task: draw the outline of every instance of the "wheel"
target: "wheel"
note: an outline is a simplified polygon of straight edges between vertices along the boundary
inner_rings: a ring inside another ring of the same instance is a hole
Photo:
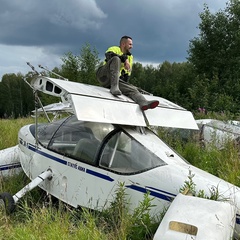
[[[11,214],[15,209],[15,202],[12,195],[10,193],[6,192],[0,194],[0,204],[1,208],[5,210],[6,214]]]

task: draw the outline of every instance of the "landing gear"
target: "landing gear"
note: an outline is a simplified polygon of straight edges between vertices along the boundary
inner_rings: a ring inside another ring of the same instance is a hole
[[[1,210],[5,211],[7,215],[11,214],[15,209],[16,205],[15,207],[15,202],[13,197],[10,193],[6,192],[0,194],[0,206]]]
[[[47,179],[51,180],[52,176],[52,172],[49,168],[48,170],[44,172],[34,179],[27,185],[18,192],[13,196],[9,193],[5,192],[0,194],[0,210],[5,211],[7,215],[8,214],[12,213],[15,209],[16,204],[20,198],[22,198],[26,193],[30,191],[37,186],[46,179]]]

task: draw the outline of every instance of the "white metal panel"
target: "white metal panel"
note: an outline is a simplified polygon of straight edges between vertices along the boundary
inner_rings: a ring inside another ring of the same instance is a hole
[[[205,240],[209,239],[214,240],[221,240],[232,239],[234,228],[236,216],[236,207],[229,202],[214,201],[212,200],[178,194],[167,211],[154,236],[153,240],[171,240],[175,239],[182,240]],[[173,222],[175,226],[171,225]],[[195,232],[193,231],[195,228]]]
[[[31,83],[31,85],[35,88],[47,94],[51,94],[50,90],[54,91],[55,85],[63,90],[63,93],[60,93],[59,96],[60,97],[65,93],[77,94],[90,96],[97,97],[105,97],[113,99],[115,98],[111,93],[110,95],[109,89],[104,88],[102,87],[85,84],[77,82],[66,81],[64,80],[46,77],[40,77],[34,79]],[[53,89],[49,88],[47,88],[47,82],[51,82],[53,85]],[[56,93],[52,94],[52,95],[56,96]]]
[[[145,113],[149,123],[149,125],[156,126],[168,127],[179,128],[190,129],[194,129],[198,130],[198,127],[193,116],[191,112],[184,110],[176,110],[165,108],[161,108],[159,107],[153,110],[149,110],[145,111]]]
[[[77,117],[79,120],[99,122],[128,125],[142,126],[146,126],[146,124],[142,112],[137,104],[129,102],[114,101],[110,101],[107,99],[98,99],[86,96],[74,95],[70,95],[73,103],[73,107]]]
[[[73,113],[73,110],[70,104],[71,103],[65,102],[66,103],[58,102],[60,103],[55,103],[44,106],[42,110],[42,108],[37,109],[38,113],[42,113],[44,108],[44,111],[49,113],[60,112],[69,112]],[[31,111],[34,112],[35,112],[35,110]]]
[[[20,164],[19,149],[18,145],[11,147],[1,150],[0,151],[0,178],[4,176],[4,177],[6,176],[7,177],[12,176],[19,173],[22,169]]]
[[[176,128],[193,129],[197,130],[199,129],[197,124],[191,112],[165,99],[159,97],[153,96],[144,95],[147,100],[157,100],[159,101],[159,105],[158,107],[154,109],[150,109],[144,112],[148,121],[149,125],[155,126],[170,127]]]

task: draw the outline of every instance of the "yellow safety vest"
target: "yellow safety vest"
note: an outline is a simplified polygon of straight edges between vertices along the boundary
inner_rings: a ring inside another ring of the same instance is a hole
[[[131,68],[130,71],[127,71],[124,67],[124,63],[121,63],[121,69],[120,67],[119,77],[120,75],[122,70],[124,70],[126,74],[127,73],[130,77],[132,68],[133,60],[133,56],[131,55],[130,57],[128,54],[127,58],[128,56],[128,60]],[[121,56],[122,54],[123,56],[123,53],[120,48],[119,46],[113,46],[109,48],[108,49],[106,52],[112,52],[117,54]]]

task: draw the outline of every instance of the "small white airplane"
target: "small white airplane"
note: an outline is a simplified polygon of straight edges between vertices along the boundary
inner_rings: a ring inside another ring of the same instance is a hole
[[[237,142],[235,143],[239,144],[240,136],[240,122],[232,120],[228,121],[224,121],[213,119],[200,119],[196,121],[200,130],[199,138],[205,146],[214,146],[220,149],[223,148],[226,143],[227,142],[231,140]]]
[[[158,107],[152,110],[142,111],[138,105],[126,96],[115,97],[105,88],[38,75],[32,80],[31,85],[37,98],[38,91],[60,98],[62,102],[61,111],[65,108],[70,113],[69,117],[45,123],[38,123],[38,111],[37,106],[35,114],[36,118],[35,123],[21,128],[18,135],[19,144],[14,147],[0,151],[0,171],[2,176],[8,176],[22,169],[32,182],[15,194],[5,193],[0,194],[0,198],[5,205],[7,212],[13,211],[19,199],[23,197],[27,192],[38,186],[56,198],[76,208],[82,206],[97,210],[106,209],[114,199],[115,193],[120,183],[124,183],[131,210],[137,207],[147,191],[153,199],[151,203],[155,206],[151,210],[151,215],[156,217],[167,208],[169,208],[155,235],[154,240],[191,239],[202,240],[211,239],[226,240],[233,236],[238,237],[240,233],[240,189],[232,184],[214,176],[191,165],[157,136],[148,126],[157,126],[190,129],[199,129],[191,112],[165,99],[156,96],[144,95],[147,100],[157,99],[160,103]],[[194,176],[193,180],[196,185],[196,190],[202,190],[209,196],[211,187],[216,187],[221,195],[225,202],[220,202],[183,195],[179,191],[189,176],[190,171]],[[55,106],[45,107],[46,112],[56,110]],[[209,228],[206,232],[206,222]]]
[[[203,147],[215,147],[219,149],[223,149],[230,140],[238,146],[240,143],[240,121],[232,120],[225,121],[221,120],[213,119],[197,119],[196,122],[200,130],[178,129],[167,128],[167,132],[168,132],[174,136],[178,136],[184,141],[191,141],[193,140],[200,143]]]

